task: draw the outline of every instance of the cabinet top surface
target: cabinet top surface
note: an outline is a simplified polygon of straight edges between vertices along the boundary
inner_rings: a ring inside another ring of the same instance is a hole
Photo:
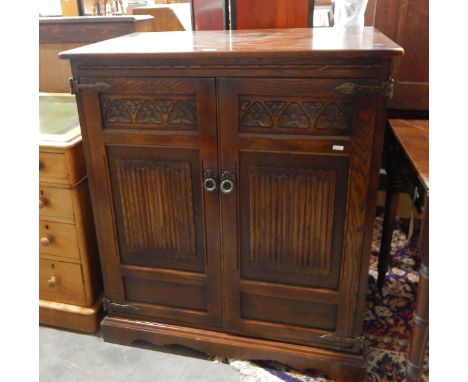
[[[359,57],[398,56],[403,54],[403,49],[379,31],[372,27],[352,28],[305,28],[219,31],[157,32],[135,33],[89,45],[66,51],[60,54],[60,58],[73,59],[90,59],[104,57],[122,58],[143,57],[161,57],[170,58],[191,57],[208,58],[212,57],[263,56],[272,56],[279,54],[285,54],[297,56],[324,57]]]

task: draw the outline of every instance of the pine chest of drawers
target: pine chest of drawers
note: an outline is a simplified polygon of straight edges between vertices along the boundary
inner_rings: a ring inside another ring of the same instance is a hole
[[[40,121],[41,137],[39,157],[39,174],[40,178],[39,195],[39,264],[40,324],[49,325],[93,333],[98,327],[101,303],[98,298],[102,291],[102,286],[94,225],[92,216],[82,142],[74,99],[67,95],[54,95],[42,94],[40,98]]]
[[[211,353],[250,359],[274,359],[300,368],[317,367],[336,379],[361,380],[365,370],[360,348],[372,230],[387,96],[391,88],[389,77],[391,56],[402,55],[402,49],[372,28],[342,30],[322,28],[281,30],[150,33],[130,35],[61,53],[61,57],[71,60],[73,79],[70,86],[77,96],[104,278],[108,315],[102,322],[104,340],[128,344],[140,338],[158,345],[177,343]]]

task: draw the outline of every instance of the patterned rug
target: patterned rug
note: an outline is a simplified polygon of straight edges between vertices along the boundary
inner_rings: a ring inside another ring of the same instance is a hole
[[[414,302],[419,278],[415,270],[417,265],[417,229],[410,240],[407,239],[408,224],[399,223],[393,235],[390,268],[383,291],[382,296],[378,292],[376,280],[377,276],[377,263],[380,244],[380,238],[382,223],[382,217],[377,217],[375,221],[371,260],[368,280],[367,309],[364,324],[364,355],[367,361],[367,381],[405,381],[404,373],[406,364],[406,354],[408,350],[411,333],[411,324],[414,306]],[[299,372],[279,363],[267,361],[257,362],[251,362],[229,359],[223,362],[229,362],[241,374],[243,382],[329,382],[328,377],[319,371],[311,370]],[[429,370],[428,365],[428,354],[426,354],[425,367],[423,381],[428,381]]]

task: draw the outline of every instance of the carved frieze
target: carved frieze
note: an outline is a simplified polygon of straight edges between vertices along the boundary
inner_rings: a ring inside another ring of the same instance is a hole
[[[303,99],[266,99],[265,97],[245,96],[239,96],[239,123],[241,129],[264,128],[272,129],[276,131],[298,129],[305,132],[322,134],[327,132],[334,133],[345,134],[350,131],[352,120],[352,103],[344,101],[332,102],[327,100],[319,101]]]
[[[117,127],[112,125],[124,124],[137,125],[143,127],[163,128],[180,127],[194,130],[196,123],[196,102],[194,96],[175,98],[164,97],[158,98],[146,96],[136,96],[128,97],[103,94],[101,100],[104,127]]]
[[[117,123],[121,122],[122,123],[126,123],[131,122],[131,118],[130,114],[124,105],[121,100],[114,100],[109,103],[105,113],[106,120],[110,122]]]
[[[346,115],[351,115],[350,104],[339,105],[335,103],[330,103],[321,109],[315,122],[315,128],[322,130],[335,130],[346,129],[348,122]]]

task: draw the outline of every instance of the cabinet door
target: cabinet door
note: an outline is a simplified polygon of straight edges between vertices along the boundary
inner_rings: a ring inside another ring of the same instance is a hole
[[[110,311],[126,314],[212,326],[221,325],[221,285],[219,251],[219,199],[216,194],[205,192],[203,188],[203,174],[205,170],[217,171],[216,103],[214,79],[182,79],[82,78],[79,83],[86,84],[101,83],[102,92],[83,90],[78,97],[91,189],[107,297],[111,300]]]
[[[234,181],[234,187],[226,182],[227,187],[221,199],[222,233],[222,250],[225,273],[225,325],[231,331],[259,337],[342,348],[354,348],[357,297],[362,276],[363,253],[370,254],[370,246],[364,246],[366,218],[371,161],[375,128],[381,121],[376,121],[377,104],[383,97],[374,95],[348,96],[335,89],[343,84],[343,80],[279,79],[222,79],[219,88],[220,136],[220,172]]]

